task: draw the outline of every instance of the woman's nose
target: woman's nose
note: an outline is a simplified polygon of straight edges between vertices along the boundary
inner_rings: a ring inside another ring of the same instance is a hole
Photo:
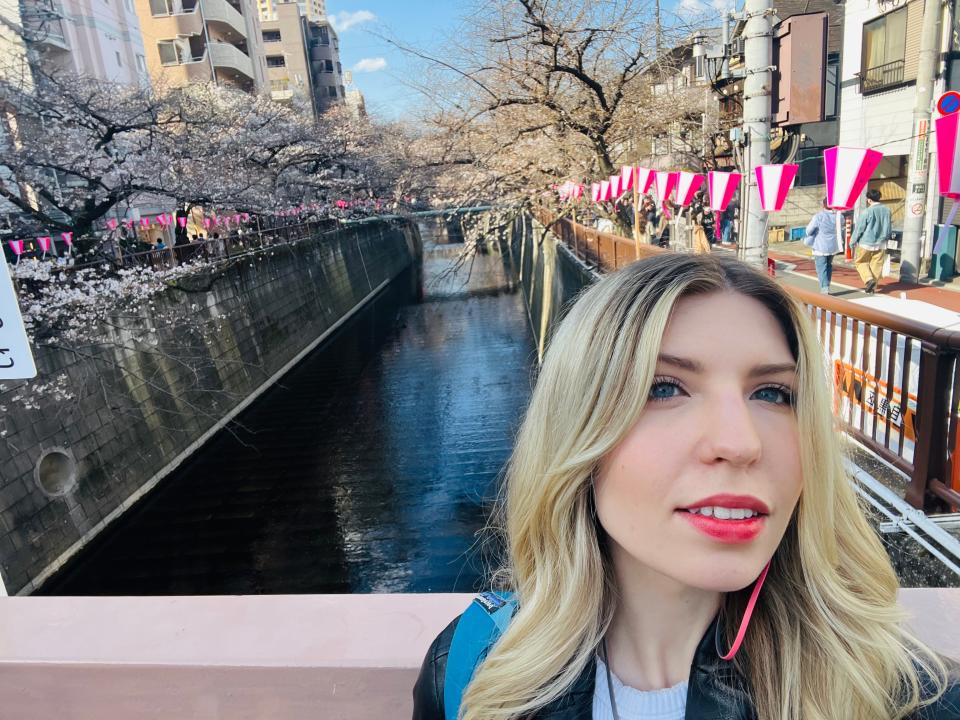
[[[751,412],[749,401],[741,396],[735,397],[729,396],[710,401],[711,407],[709,412],[705,413],[701,447],[704,462],[723,460],[739,466],[750,465],[758,460],[762,453],[762,443],[755,417]]]

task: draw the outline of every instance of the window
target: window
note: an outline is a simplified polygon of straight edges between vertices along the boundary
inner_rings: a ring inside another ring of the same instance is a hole
[[[161,62],[162,65],[176,65],[191,61],[191,54],[188,47],[181,41],[171,40],[158,42],[158,49]]]
[[[327,58],[324,62],[324,72],[331,73],[333,72],[333,64],[332,60],[328,59]]]
[[[337,88],[338,87],[330,85],[332,86],[328,86],[328,93],[329,97],[337,98]]]
[[[840,58],[838,53],[829,53],[827,60],[825,89],[824,108],[824,119],[836,119],[839,102],[839,92],[840,88],[839,77]]]
[[[280,30],[262,30],[262,38],[264,42],[281,42],[281,34]]]
[[[165,16],[175,14],[180,14],[193,9],[194,3],[191,3],[191,7],[185,9],[183,0],[150,0],[150,7],[152,16]]]
[[[908,10],[907,5],[864,24],[863,29],[863,40],[862,63],[860,76],[861,92],[867,93],[895,86],[904,83],[905,58]]]
[[[268,68],[273,67],[285,67],[286,65],[284,56],[280,55],[281,56],[266,56],[266,64]]]
[[[122,67],[122,63],[121,56],[119,52],[120,51],[115,51],[115,55],[117,62],[118,67]]]
[[[329,45],[329,29],[325,26],[318,26],[317,29],[317,35],[321,44],[325,45]]]
[[[137,54],[136,57],[137,70],[141,73],[147,73],[147,69],[145,60],[145,56]]]
[[[824,184],[823,147],[803,147],[798,150],[796,159],[799,169],[795,183],[795,187],[805,187]]]
[[[342,66],[340,62],[337,62],[337,73],[342,75]]]

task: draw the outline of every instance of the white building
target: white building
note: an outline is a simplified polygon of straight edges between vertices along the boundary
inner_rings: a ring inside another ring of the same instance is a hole
[[[20,0],[21,12],[30,43],[43,64],[100,79],[129,84],[149,84],[145,51],[139,22],[133,0]]]
[[[841,109],[838,145],[871,148],[883,152],[885,156],[868,187],[880,190],[883,203],[891,208],[895,232],[902,230],[905,213],[912,210],[905,207],[908,167],[913,131],[913,117],[924,2],[920,0],[901,2],[894,0],[847,0],[845,7],[844,36],[841,76]],[[930,131],[927,146],[929,165],[927,204],[922,258],[929,258],[932,226],[940,218],[941,206],[936,190],[935,141]],[[945,9],[941,25],[941,53],[950,51],[950,9]],[[934,99],[945,89],[945,68],[940,66],[934,88]]]

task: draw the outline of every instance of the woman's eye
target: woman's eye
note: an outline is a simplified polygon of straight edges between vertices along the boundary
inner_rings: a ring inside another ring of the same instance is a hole
[[[754,394],[759,399],[776,404],[793,405],[793,394],[789,389],[775,386],[771,386],[758,389]]]
[[[655,381],[651,387],[649,394],[649,399],[654,400],[665,400],[679,396],[681,389],[677,383],[666,381]]]

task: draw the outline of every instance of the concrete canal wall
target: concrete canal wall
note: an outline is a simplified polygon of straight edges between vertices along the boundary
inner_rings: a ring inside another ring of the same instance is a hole
[[[506,255],[512,271],[522,286],[529,318],[538,351],[538,358],[541,362],[551,333],[569,302],[582,290],[599,278],[597,272],[580,261],[566,246],[531,215],[523,213],[516,217],[507,231],[505,239]]]
[[[206,271],[107,321],[95,334],[98,341],[72,350],[35,347],[40,379],[66,374],[70,400],[43,396],[29,404],[6,401],[0,444],[0,570],[6,594],[29,594],[69,558],[171,472],[373,296],[404,273],[412,294],[419,279],[420,241],[416,226],[399,221],[363,223],[294,244],[274,247],[247,256],[216,273]],[[173,315],[190,320],[166,325],[158,320]]]

